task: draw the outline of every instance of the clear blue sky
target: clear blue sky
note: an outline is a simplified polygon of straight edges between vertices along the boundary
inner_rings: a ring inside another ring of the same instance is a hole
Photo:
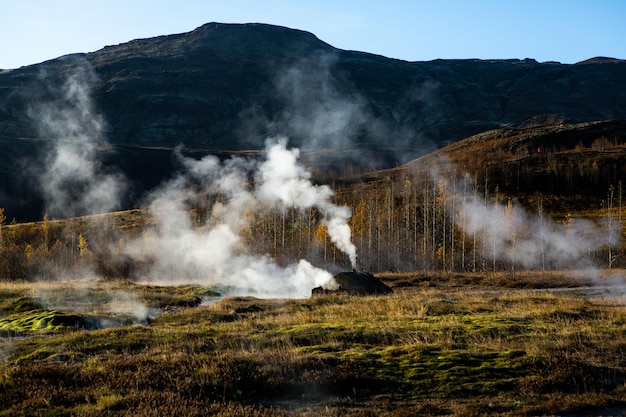
[[[0,0],[0,68],[16,68],[75,52],[89,52],[135,39],[190,31],[207,22],[240,23],[257,22],[273,24],[310,31],[322,40],[338,48],[363,51],[411,61],[477,58],[484,59],[533,58],[539,61],[555,61],[573,63],[596,56],[605,56],[626,59],[626,0],[411,0],[361,1],[323,0],[98,0]]]

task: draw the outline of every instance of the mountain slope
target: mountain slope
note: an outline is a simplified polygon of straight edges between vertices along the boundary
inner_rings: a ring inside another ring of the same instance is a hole
[[[626,62],[617,60],[597,59],[575,65],[539,64],[532,60],[479,61],[475,60],[406,62],[359,52],[337,50],[306,32],[261,24],[233,25],[210,23],[188,33],[133,41],[86,54],[78,54],[0,74],[0,134],[10,137],[32,137],[37,135],[32,122],[19,112],[35,100],[48,98],[63,80],[88,63],[98,76],[89,83],[97,105],[107,121],[110,142],[129,145],[174,146],[182,142],[191,147],[234,150],[244,145],[259,148],[265,134],[288,134],[301,146],[309,141],[332,142],[325,135],[347,133],[350,139],[389,145],[387,133],[396,133],[391,145],[413,148],[413,158],[423,152],[420,139],[426,139],[435,146],[502,125],[518,124],[536,115],[553,114],[574,122],[626,117]],[[338,112],[334,128],[302,129],[308,118],[329,117]]]
[[[384,180],[400,181],[407,175],[429,175],[433,178],[458,178],[468,174],[473,184],[466,184],[483,192],[486,186],[488,193],[498,192],[515,198],[528,204],[542,194],[547,211],[556,212],[566,210],[596,208],[606,199],[611,186],[617,192],[620,183],[626,182],[626,120],[609,120],[553,126],[539,126],[496,129],[478,134],[451,144],[397,168],[371,173],[363,178],[368,182]]]
[[[427,62],[407,62],[361,52],[338,50],[307,32],[262,24],[237,25],[210,23],[188,33],[137,40],[88,53],[72,55],[18,69],[0,72],[0,139],[6,151],[0,158],[0,198],[13,206],[12,211],[36,206],[37,192],[24,165],[41,164],[52,142],[64,133],[50,134],[50,119],[39,110],[73,105],[67,99],[68,90],[80,88],[89,99],[90,120],[81,122],[98,126],[100,159],[107,166],[122,170],[128,180],[136,184],[137,194],[161,181],[175,166],[167,152],[180,145],[206,153],[262,149],[266,137],[283,135],[290,138],[290,145],[301,147],[304,161],[325,170],[331,165],[340,170],[355,167],[361,171],[396,166],[456,140],[491,129],[512,126],[539,119],[570,123],[626,118],[626,61],[599,58],[572,65],[521,60],[439,60]]]

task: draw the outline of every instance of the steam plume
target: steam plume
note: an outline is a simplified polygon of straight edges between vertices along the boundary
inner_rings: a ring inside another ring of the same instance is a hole
[[[28,114],[36,123],[41,136],[47,139],[50,143],[48,152],[45,158],[43,169],[38,175],[45,202],[47,212],[53,216],[70,216],[111,211],[119,207],[120,196],[124,189],[124,183],[118,174],[105,172],[97,153],[108,145],[104,133],[105,120],[95,109],[91,99],[89,85],[96,80],[96,75],[87,63],[82,63],[74,74],[68,77],[59,91],[51,91],[55,97],[31,107]],[[42,73],[42,80],[46,82],[46,75]]]
[[[582,219],[572,219],[565,223],[558,223],[542,217],[534,216],[516,204],[506,206],[499,204],[486,204],[479,198],[470,198],[463,207],[457,222],[469,235],[478,234],[483,240],[483,251],[487,258],[493,258],[517,264],[527,268],[535,268],[548,266],[557,268],[566,267],[591,267],[588,254],[600,249],[609,241],[611,245],[615,245],[616,233],[607,238],[606,231],[589,221]]]
[[[489,201],[475,193],[449,193],[453,189],[472,189],[470,184],[452,187],[449,180],[438,171],[430,174],[442,183],[446,191],[455,201],[455,212],[451,213],[457,226],[469,236],[476,236],[482,245],[481,251],[485,259],[496,261],[503,261],[526,268],[594,268],[590,255],[608,245],[612,247],[618,244],[621,233],[619,225],[607,228],[585,219],[570,218],[563,222],[557,222],[541,214],[533,214],[518,204],[510,200],[506,205],[495,201]],[[465,181],[471,180],[466,176]]]
[[[406,113],[394,111],[393,116],[371,96],[364,96],[361,89],[354,84],[363,80],[350,78],[338,65],[338,57],[333,54],[321,53],[308,56],[277,71],[271,90],[272,102],[280,106],[280,112],[264,112],[262,107],[257,106],[247,109],[240,114],[239,136],[243,138],[256,138],[260,136],[286,136],[305,154],[333,150],[325,155],[324,163],[336,163],[345,166],[351,164],[362,169],[380,169],[392,160],[404,163],[416,156],[416,149],[432,148],[432,144],[427,141],[423,129],[405,129],[396,120],[414,118],[413,110],[417,101],[432,115],[441,113],[440,104],[432,104],[437,101],[435,91],[437,87],[433,82],[407,86],[406,95],[398,100],[406,101]],[[383,147],[389,137],[393,137],[394,147]],[[382,147],[384,151],[378,148],[365,151],[364,144]],[[372,151],[380,156],[372,159]]]
[[[150,209],[157,222],[154,229],[128,249],[128,253],[142,259],[149,259],[154,267],[145,278],[165,282],[181,282],[212,283],[235,287],[240,292],[264,296],[308,296],[312,288],[330,281],[332,277],[328,272],[314,267],[305,259],[287,266],[281,266],[268,255],[252,254],[242,236],[249,220],[246,212],[269,206],[277,210],[317,208],[323,215],[331,241],[349,257],[352,267],[356,266],[356,248],[352,243],[348,221],[351,215],[350,208],[338,206],[331,201],[333,193],[329,186],[312,184],[310,175],[299,162],[299,150],[288,150],[286,138],[268,141],[264,160],[258,162],[242,158],[234,158],[224,162],[212,157],[196,160],[180,157],[186,170],[150,195]],[[120,176],[105,170],[99,158],[99,151],[108,146],[105,136],[105,122],[92,103],[89,89],[97,80],[93,69],[84,62],[75,73],[68,78],[60,89],[49,88],[54,97],[30,108],[30,115],[38,124],[40,135],[50,140],[51,144],[40,179],[48,213],[54,216],[68,216],[111,211],[118,208],[124,182]],[[211,199],[206,220],[198,227],[189,216],[187,202],[198,195],[219,196]],[[346,117],[335,121],[320,136],[327,139],[351,125],[357,112],[350,107]],[[323,124],[316,118],[316,133]],[[321,117],[335,112],[321,112]],[[255,178],[255,184],[250,184],[250,178]]]
[[[326,186],[316,186],[311,183],[308,172],[298,163],[298,150],[286,150],[286,139],[267,141],[265,160],[258,164],[248,159],[234,158],[223,163],[211,156],[199,160],[183,159],[186,170],[155,193],[149,206],[156,220],[156,226],[152,233],[130,248],[130,253],[136,257],[152,259],[154,264],[149,279],[165,283],[190,282],[207,285],[216,284],[234,287],[233,292],[261,296],[308,297],[312,288],[333,280],[331,274],[303,260],[285,267],[278,265],[270,256],[253,254],[246,246],[241,235],[248,221],[246,213],[267,205],[280,209],[317,207],[325,215],[332,241],[349,255],[352,262],[356,262],[356,249],[350,241],[350,231],[347,221],[350,216],[350,211],[331,202],[332,191]],[[198,192],[222,196],[210,207],[210,214],[200,227],[195,227],[187,213],[186,201]],[[251,173],[257,182],[254,186],[248,181]]]
[[[317,150],[350,145],[360,132],[375,124],[376,120],[367,113],[364,99],[354,92],[348,92],[347,86],[348,80],[339,80],[332,70],[336,60],[336,56],[323,54],[306,59],[280,72],[275,82],[276,91],[285,100],[286,105],[281,114],[277,126],[280,132],[285,132],[296,137],[306,138],[301,147]]]
[[[340,207],[331,202],[332,190],[326,185],[316,186],[311,183],[310,174],[303,166],[298,164],[299,151],[295,149],[286,149],[286,139],[281,139],[274,143],[268,142],[266,147],[267,159],[259,168],[257,177],[260,183],[257,193],[259,200],[280,204],[283,208],[292,207],[303,209],[310,207],[317,207],[326,216],[328,233],[333,243],[343,252],[349,256],[352,267],[356,269],[356,247],[351,241],[351,230],[347,222],[351,216],[351,210],[347,207]]]

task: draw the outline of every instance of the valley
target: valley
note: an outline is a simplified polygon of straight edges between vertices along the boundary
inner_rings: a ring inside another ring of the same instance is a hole
[[[0,415],[85,416],[413,416],[620,415],[626,407],[625,317],[626,215],[623,205],[626,158],[625,60],[597,57],[571,65],[531,60],[442,60],[409,62],[335,48],[307,32],[269,25],[208,23],[188,33],[136,40],[0,73]],[[377,277],[385,284],[376,296],[345,288],[335,276],[343,272],[345,279]]]

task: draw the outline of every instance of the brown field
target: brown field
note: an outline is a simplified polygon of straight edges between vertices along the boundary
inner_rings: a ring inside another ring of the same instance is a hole
[[[396,290],[392,296],[353,297],[336,295],[294,300],[241,297],[217,298],[209,289],[197,287],[160,287],[126,283],[76,282],[69,284],[3,283],[0,287],[2,297],[0,325],[0,415],[75,416],[177,416],[349,416],[610,415],[626,407],[626,301],[622,270],[596,273],[538,272],[478,274],[393,273],[377,275]]]
[[[495,131],[448,148],[409,165],[334,184],[336,203],[353,209],[349,223],[360,269],[389,272],[375,274],[395,290],[393,295],[357,297],[334,294],[302,299],[262,299],[227,295],[236,277],[222,287],[154,285],[153,274],[159,256],[133,257],[133,248],[169,238],[154,232],[155,214],[143,209],[68,219],[50,219],[21,225],[0,216],[0,416],[391,416],[549,416],[626,415],[626,259],[621,158],[625,148],[623,135],[605,135],[608,128],[595,124],[538,131]],[[247,254],[270,258],[280,267],[294,259],[306,259],[322,267],[347,268],[350,260],[328,239],[324,214],[315,208],[282,210],[261,206],[243,213],[245,226],[238,230]],[[199,194],[189,197],[179,215],[189,221],[191,235],[205,232],[215,221],[213,207],[227,197]],[[476,202],[481,227],[470,229],[465,203]],[[590,242],[564,261],[559,250],[580,241]],[[533,244],[536,263],[521,263],[516,254]],[[508,234],[499,244],[506,256],[496,253],[496,231],[508,228]],[[443,180],[450,161],[466,164]],[[540,237],[552,230],[553,246]],[[586,218],[586,230],[576,224]]]

